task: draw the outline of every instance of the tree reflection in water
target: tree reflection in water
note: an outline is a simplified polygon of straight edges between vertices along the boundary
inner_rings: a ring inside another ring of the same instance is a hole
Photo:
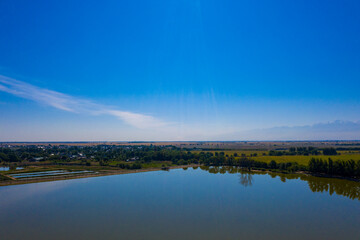
[[[264,175],[268,175],[274,178],[278,178],[283,182],[294,179],[299,179],[307,182],[309,187],[312,192],[327,192],[331,195],[335,194],[347,197],[347,198],[355,200],[355,199],[360,200],[360,182],[353,181],[344,179],[317,177],[309,175],[299,174],[288,174],[269,172],[255,171],[257,172],[250,171],[250,172],[238,167],[225,166],[221,167],[217,166],[213,167],[206,166],[202,166],[199,168],[213,174],[221,173],[220,174],[228,173],[232,174],[239,173],[239,179],[240,184],[246,187],[252,186],[254,181],[252,175],[257,174]]]
[[[240,184],[246,187],[251,186],[252,186],[253,181],[253,177],[252,174],[248,173],[240,173],[239,178],[240,176]]]
[[[318,177],[317,176],[316,179],[312,179],[316,177],[309,177],[311,178],[307,180],[308,182],[309,188],[314,192],[329,192],[330,196],[331,195],[335,194],[345,196],[351,199],[356,199],[360,200],[360,183],[346,180],[336,179],[331,179],[327,178],[324,180]]]

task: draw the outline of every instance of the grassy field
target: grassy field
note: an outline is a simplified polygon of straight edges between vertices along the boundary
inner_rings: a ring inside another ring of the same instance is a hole
[[[268,151],[263,151],[251,150],[247,151],[243,150],[244,151],[234,150],[228,150],[226,151],[203,151],[206,152],[211,152],[213,153],[218,152],[222,152],[226,153],[224,154],[229,156],[234,155],[236,152],[238,156],[242,156],[243,154],[247,157],[249,157],[254,160],[268,163],[272,161],[273,160],[277,162],[278,163],[297,162],[299,164],[303,165],[307,165],[310,159],[313,158],[317,158],[328,159],[329,157],[334,160],[356,160],[354,161],[360,160],[360,151],[338,151],[339,155],[331,156],[318,155],[314,156],[313,155],[307,156],[298,155],[290,156],[292,155],[276,156],[271,156],[265,155],[264,157],[263,153],[268,154]],[[258,156],[253,156],[255,154]],[[200,151],[195,151],[198,152],[202,152]]]
[[[214,152],[219,152],[217,153],[224,152],[225,154],[230,156],[235,154],[236,153],[239,155],[237,156],[241,156],[241,154],[245,154],[246,156],[250,156],[250,155],[255,153],[259,155],[262,155],[263,153],[267,154],[268,152],[269,151],[255,150],[211,150],[207,151],[195,150],[191,152],[193,152],[197,153],[204,152],[210,152],[214,154],[216,153]]]
[[[18,170],[13,169],[5,172],[0,172],[0,181],[9,179],[2,174],[24,173],[39,172],[46,171],[63,170],[72,171],[87,170],[99,172],[116,171],[128,171],[130,172],[134,169],[122,169],[116,166],[119,164],[131,165],[135,162],[114,161],[108,162],[108,165],[104,166],[100,166],[98,162],[92,162],[90,166],[88,165],[81,165],[81,161],[75,161],[71,162],[71,165],[59,165],[53,164],[53,166],[49,160],[45,162],[37,163],[33,163],[32,165],[24,166],[24,169]],[[162,168],[163,166],[168,167],[172,167],[177,166],[168,161],[153,161],[148,163],[142,163],[141,166],[142,170],[158,168]]]
[[[173,166],[173,164],[169,161],[151,161],[153,162],[145,163],[141,163],[142,168],[159,168],[163,166],[161,165],[168,166]],[[110,163],[109,161],[109,166],[115,167],[118,164],[128,164],[130,165],[134,163],[134,162],[116,161],[111,161]]]
[[[253,157],[251,158],[257,161],[260,161],[269,163],[270,161],[274,160],[278,163],[295,162],[296,162],[303,165],[307,165],[310,159],[313,158],[321,158],[324,160],[329,158],[329,157],[334,160],[360,160],[360,154],[356,154],[358,155],[347,155],[327,156],[322,155],[314,156],[263,156]]]

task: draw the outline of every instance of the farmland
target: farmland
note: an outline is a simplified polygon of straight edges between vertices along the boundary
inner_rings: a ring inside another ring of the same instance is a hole
[[[316,158],[328,159],[329,157],[335,160],[345,160],[343,161],[352,160],[356,160],[354,161],[360,160],[360,151],[356,150],[338,151],[338,155],[332,156],[326,156],[321,154],[316,156],[312,155],[304,156],[306,155],[294,155],[272,156],[268,156],[268,151],[260,150],[232,150],[218,151],[211,150],[202,152],[209,152],[213,154],[223,152],[224,152],[225,156],[232,156],[237,155],[235,158],[246,157],[253,159],[253,160],[262,162],[269,163],[273,160],[279,163],[283,163],[296,162],[302,165],[307,165],[310,160],[315,157]],[[193,152],[199,153],[202,151],[196,150]]]
[[[4,166],[0,181],[16,180],[14,174],[26,174],[33,176],[32,172],[57,171],[66,177],[103,175],[152,170],[156,170],[200,165],[209,166],[234,166],[248,169],[287,172],[291,173],[298,172],[309,172],[359,178],[360,174],[360,150],[357,140],[353,142],[314,142],[311,146],[311,142],[249,142],[224,142],[177,142],[151,143],[105,144],[84,143],[71,145],[71,143],[63,144],[44,143],[40,144],[4,144],[0,149],[0,166]],[[51,177],[59,174],[55,172]]]

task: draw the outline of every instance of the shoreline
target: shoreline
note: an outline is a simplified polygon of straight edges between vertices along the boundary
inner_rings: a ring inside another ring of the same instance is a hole
[[[116,175],[136,173],[146,172],[159,171],[167,171],[171,169],[187,168],[194,167],[200,167],[200,164],[193,164],[191,165],[169,166],[167,170],[162,169],[162,167],[154,168],[139,169],[129,170],[101,170],[98,172],[86,174],[77,175],[69,176],[55,176],[43,177],[32,179],[19,179],[15,180],[13,177],[12,180],[2,181],[0,181],[0,187],[4,186],[19,185],[27,184],[44,182],[48,182],[64,180],[70,180],[83,178],[87,178],[107,176]],[[9,176],[5,176],[10,178],[12,178]]]
[[[9,176],[5,176],[13,180],[0,181],[0,187],[4,186],[19,185],[35,183],[46,182],[58,181],[65,180],[71,180],[83,178],[87,178],[107,176],[115,175],[128,174],[147,172],[158,171],[168,171],[171,169],[190,168],[203,166],[199,164],[190,164],[192,165],[169,166],[165,170],[161,167],[141,169],[127,170],[101,170],[97,172],[86,174],[77,175],[57,176],[41,177],[33,179],[15,179]],[[325,178],[341,179],[356,182],[360,182],[360,179],[340,176],[324,174],[314,173],[302,171],[294,172],[292,173],[257,169],[253,169],[249,172],[259,173],[276,174],[295,174],[309,176]]]
[[[278,171],[264,170],[254,169],[249,172],[263,172],[267,173],[284,174],[294,174],[310,176],[322,178],[323,178],[341,179],[356,182],[360,182],[360,179],[355,178],[347,177],[342,176],[325,174],[317,173],[313,173],[304,171],[292,172],[284,172]]]

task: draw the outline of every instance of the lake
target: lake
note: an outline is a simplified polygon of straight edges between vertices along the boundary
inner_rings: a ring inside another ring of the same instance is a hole
[[[253,173],[243,172],[236,168],[203,168],[176,169],[169,171],[158,171],[39,183],[0,187],[0,239],[171,239],[348,239],[360,239],[360,183],[346,180],[323,178],[302,175]]]

